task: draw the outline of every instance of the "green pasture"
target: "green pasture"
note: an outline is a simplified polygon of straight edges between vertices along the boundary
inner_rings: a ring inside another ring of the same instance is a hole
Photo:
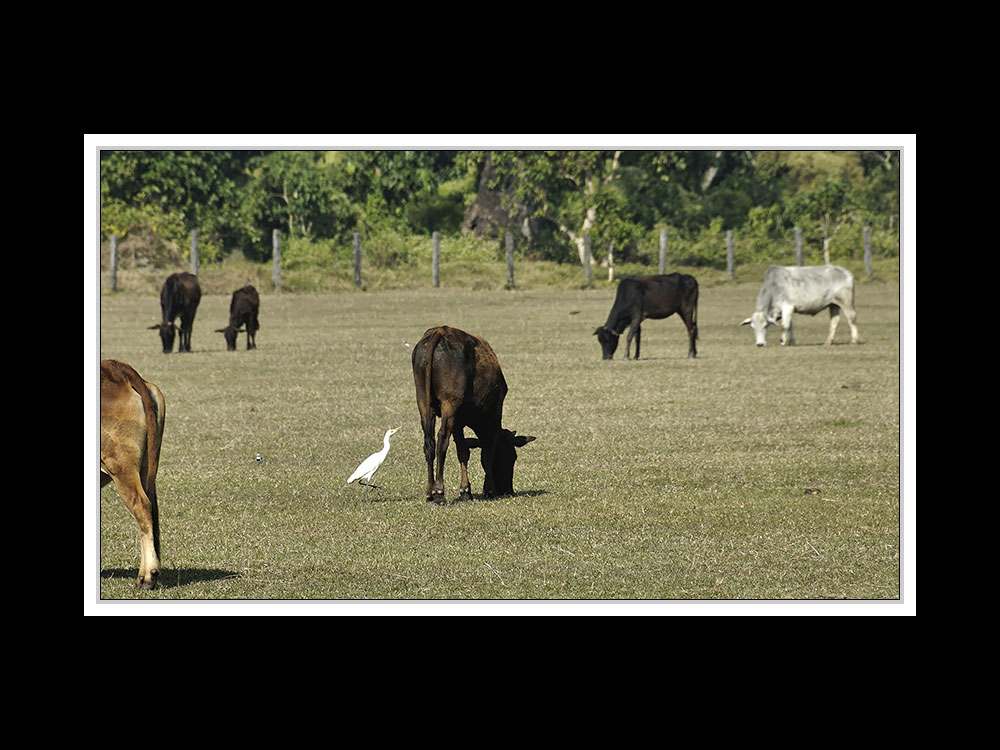
[[[688,361],[685,327],[678,317],[643,324],[642,361],[624,361],[624,336],[615,361],[602,361],[594,330],[608,315],[615,289],[595,279],[595,289],[501,291],[448,288],[311,294],[262,294],[257,351],[227,352],[219,328],[226,324],[229,294],[206,294],[197,312],[190,354],[163,355],[154,325],[160,312],[156,293],[103,294],[100,298],[100,357],[127,361],[165,393],[167,413],[158,483],[162,546],[161,589],[146,593],[133,588],[140,555],[136,525],[111,484],[98,494],[99,563],[100,599],[550,600],[555,599],[673,600],[896,599],[900,596],[900,410],[899,285],[894,282],[858,283],[857,304],[861,345],[851,346],[844,320],[832,347],[823,346],[829,315],[795,316],[797,347],[781,348],[773,328],[766,349],[755,348],[751,330],[737,326],[753,309],[759,280],[701,286],[699,358]],[[488,339],[500,359],[510,389],[504,409],[505,426],[538,438],[520,451],[512,497],[482,500],[483,473],[474,450],[470,470],[476,501],[457,503],[458,460],[449,448],[444,507],[424,501],[426,473],[408,349],[429,326],[456,326]],[[368,503],[361,487],[345,480],[364,458],[381,447],[383,432],[401,426]]]

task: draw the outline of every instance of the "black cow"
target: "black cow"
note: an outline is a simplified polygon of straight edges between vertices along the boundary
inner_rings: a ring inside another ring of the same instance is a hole
[[[481,448],[481,460],[485,475],[483,492],[485,497],[513,494],[513,469],[517,457],[514,449],[536,439],[531,436],[517,436],[515,432],[502,428],[502,407],[508,389],[496,355],[484,339],[454,328],[442,326],[428,329],[413,349],[411,358],[418,407],[424,438],[424,449],[428,472],[426,500],[441,503],[445,502],[443,470],[450,435],[454,437],[461,469],[460,500],[471,500],[467,466],[471,448]],[[465,438],[464,426],[470,427],[478,438]],[[441,425],[435,445],[435,419],[441,416]],[[434,471],[435,456],[437,460],[436,478]]]
[[[227,328],[215,330],[224,334],[227,345],[227,350],[232,351],[236,350],[236,342],[237,334],[247,332],[247,350],[256,349],[255,336],[258,329],[259,297],[257,290],[250,284],[234,291],[231,301],[229,323]],[[245,331],[240,328],[245,325]]]
[[[606,323],[594,331],[602,347],[603,359],[611,360],[619,342],[619,336],[629,327],[625,359],[629,359],[630,347],[634,336],[636,343],[635,359],[640,355],[641,322],[648,318],[663,319],[677,312],[686,324],[689,335],[689,358],[696,358],[698,282],[692,276],[678,273],[622,279],[618,287],[615,301]]]
[[[162,322],[149,328],[159,330],[164,353],[172,353],[175,334],[174,320],[180,316],[180,339],[177,352],[190,352],[193,323],[202,292],[196,275],[185,272],[173,274],[167,278],[161,290],[160,296],[162,315]]]

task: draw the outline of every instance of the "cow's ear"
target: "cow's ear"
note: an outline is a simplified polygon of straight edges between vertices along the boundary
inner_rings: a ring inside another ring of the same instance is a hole
[[[599,326],[598,328],[596,328],[593,334],[594,335],[598,335],[601,329]]]
[[[536,440],[536,436],[515,436],[513,440],[513,444],[517,447],[523,447],[527,443]]]
[[[739,324],[742,326],[747,325],[751,323],[753,318],[749,317],[748,317]]]
[[[465,441],[467,448],[471,449],[476,448],[480,448],[480,442],[478,438],[467,438]]]

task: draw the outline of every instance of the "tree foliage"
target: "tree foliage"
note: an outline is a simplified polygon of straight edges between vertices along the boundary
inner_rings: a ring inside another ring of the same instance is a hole
[[[272,231],[278,229],[286,242],[347,246],[354,231],[369,236],[459,235],[488,158],[492,161],[489,184],[520,233],[519,251],[538,257],[581,262],[585,235],[590,235],[594,255],[604,256],[609,248],[626,260],[654,251],[660,229],[667,229],[676,252],[695,263],[717,263],[721,233],[734,229],[741,252],[762,258],[780,255],[787,247],[793,226],[802,228],[809,244],[832,238],[835,248],[842,237],[854,238],[861,225],[871,226],[877,235],[876,253],[897,254],[900,196],[898,151],[405,151],[131,151],[102,151],[100,159],[101,226],[103,235],[151,232],[185,246],[188,232],[198,229],[202,256],[207,261],[237,248],[256,261],[270,257]]]

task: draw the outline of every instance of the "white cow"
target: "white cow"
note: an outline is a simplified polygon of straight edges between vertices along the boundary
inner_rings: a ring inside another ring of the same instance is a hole
[[[818,266],[771,266],[767,269],[762,286],[757,296],[756,311],[740,325],[751,325],[755,334],[757,346],[766,346],[766,329],[769,324],[782,325],[781,345],[793,345],[792,313],[815,315],[827,307],[830,311],[830,329],[825,344],[832,344],[842,309],[851,328],[851,343],[858,343],[858,334],[855,322],[856,316],[854,305],[854,278],[851,272],[844,268],[832,265]]]

